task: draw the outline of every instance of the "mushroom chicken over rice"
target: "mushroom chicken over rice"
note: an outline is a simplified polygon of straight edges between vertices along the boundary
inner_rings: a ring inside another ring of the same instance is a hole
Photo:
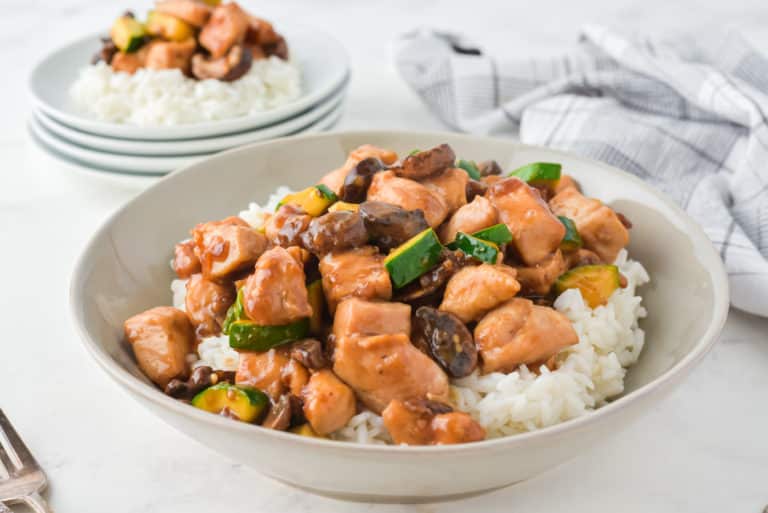
[[[630,221],[598,200],[584,196],[576,182],[555,163],[534,162],[513,171],[503,171],[497,163],[458,160],[451,147],[445,144],[426,150],[415,150],[401,159],[394,152],[366,144],[354,150],[343,165],[304,190],[286,195],[257,229],[237,216],[200,223],[191,230],[191,239],[176,245],[172,268],[186,283],[185,310],[161,305],[125,320],[125,335],[142,370],[165,393],[208,412],[305,436],[326,437],[345,426],[355,414],[366,411],[380,415],[392,443],[413,445],[452,444],[485,440],[486,431],[479,421],[451,404],[450,381],[472,374],[512,373],[522,366],[541,372],[556,371],[558,353],[580,342],[569,318],[552,307],[554,299],[568,289],[578,289],[587,307],[597,308],[628,283],[613,262],[629,241]],[[193,363],[198,342],[211,336],[226,336],[239,361],[234,372]]]

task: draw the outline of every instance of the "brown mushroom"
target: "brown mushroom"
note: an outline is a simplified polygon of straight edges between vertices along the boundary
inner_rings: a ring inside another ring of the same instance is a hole
[[[309,369],[314,370],[318,370],[328,366],[328,361],[325,356],[322,343],[315,339],[305,339],[296,342],[291,345],[290,354],[291,358],[297,361]]]
[[[498,163],[494,160],[487,160],[489,161],[484,161],[478,164],[478,169],[482,177],[500,175],[502,174],[502,170]]]
[[[424,178],[454,166],[456,158],[454,151],[448,144],[442,144],[429,150],[416,152],[410,155],[404,159],[400,167],[392,168],[396,175],[406,178],[417,179]]]
[[[428,353],[451,377],[458,378],[467,376],[476,368],[478,360],[476,345],[469,330],[463,322],[455,315],[426,306],[422,306],[416,310],[412,336],[415,345],[428,348]]]
[[[372,181],[373,175],[385,168],[384,164],[377,158],[369,157],[356,164],[345,177],[344,185],[341,188],[339,196],[342,201],[352,203],[361,203],[365,201],[368,189]]]
[[[292,411],[292,402],[290,398],[290,394],[284,394],[271,406],[270,410],[261,425],[266,428],[283,431],[287,430],[290,426],[293,414]]]
[[[398,206],[387,203],[374,201],[366,201],[360,205],[359,212],[362,217],[369,236],[372,242],[382,250],[387,251],[398,246],[429,227],[422,211],[418,210],[409,211]]]
[[[223,81],[233,81],[239,79],[249,71],[251,67],[253,59],[251,50],[241,45],[234,45],[225,56],[215,59],[208,57],[201,53],[195,54],[192,58],[192,74],[199,79],[217,79]]]
[[[341,210],[330,212],[313,219],[306,230],[299,236],[304,248],[316,255],[323,255],[330,252],[343,250],[363,246],[368,242],[368,236],[365,225],[359,213],[348,211]]]

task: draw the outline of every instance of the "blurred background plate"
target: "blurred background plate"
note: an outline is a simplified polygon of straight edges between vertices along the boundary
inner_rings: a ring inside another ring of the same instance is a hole
[[[36,65],[31,74],[29,86],[36,108],[60,122],[73,128],[98,135],[141,140],[157,140],[190,139],[226,134],[263,127],[288,118],[307,109],[329,95],[345,81],[349,73],[349,60],[345,49],[335,38],[319,30],[307,27],[280,23],[279,28],[285,35],[293,60],[300,67],[302,95],[294,101],[274,109],[232,119],[172,126],[140,126],[99,121],[84,114],[77,109],[70,97],[69,90],[77,78],[81,69],[89,64],[92,56],[99,48],[99,37],[107,30],[78,40],[51,53]]]

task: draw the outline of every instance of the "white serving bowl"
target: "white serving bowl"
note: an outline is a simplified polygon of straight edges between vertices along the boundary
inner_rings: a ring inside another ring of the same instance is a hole
[[[252,467],[275,479],[315,492],[359,500],[420,501],[459,496],[498,488],[533,477],[616,435],[675,388],[714,344],[726,319],[729,301],[726,276],[718,255],[698,225],[668,199],[632,175],[600,163],[559,151],[524,145],[507,140],[438,133],[380,132],[313,135],[261,143],[220,154],[166,177],[123,207],[104,224],[87,246],[76,267],[71,290],[72,311],[88,351],[113,380],[169,424],[233,460]],[[263,202],[279,184],[302,188],[342,162],[351,149],[367,142],[406,153],[415,148],[425,148],[444,142],[450,144],[463,159],[496,159],[505,170],[533,161],[556,161],[578,180],[587,194],[601,199],[627,215],[634,224],[629,252],[648,269],[653,281],[641,290],[649,316],[641,323],[646,332],[646,346],[638,363],[628,371],[625,393],[603,408],[574,420],[534,432],[472,444],[434,447],[368,446],[301,437],[233,421],[198,410],[164,395],[142,375],[122,337],[122,322],[143,309],[171,303],[169,284],[173,276],[168,264],[175,242],[184,238],[195,223],[235,214],[251,201]]]

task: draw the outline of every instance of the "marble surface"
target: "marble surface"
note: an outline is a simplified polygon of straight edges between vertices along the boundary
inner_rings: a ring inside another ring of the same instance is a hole
[[[35,147],[24,130],[29,108],[25,81],[32,64],[53,46],[104,26],[124,6],[143,10],[149,3],[124,4],[89,0],[5,0],[0,26],[0,54],[4,63],[0,103],[0,317],[3,327],[0,355],[0,403],[46,469],[52,483],[47,496],[57,512],[92,512],[325,511],[339,513],[363,510],[375,512],[543,511],[547,510],[647,512],[686,511],[761,512],[768,501],[768,321],[732,311],[720,343],[677,392],[625,432],[591,452],[533,480],[494,493],[452,503],[413,506],[353,504],[313,496],[276,483],[222,457],[169,428],[127,397],[99,371],[81,347],[68,316],[68,286],[73,263],[88,237],[109,213],[140,190],[142,183],[118,181],[57,162]],[[503,1],[453,2],[392,0],[385,2],[290,0],[243,1],[269,18],[299,18],[334,32],[349,48],[355,72],[346,112],[339,129],[374,128],[442,129],[397,77],[390,63],[391,41],[394,34],[424,23],[470,32],[490,48],[525,54],[555,51],[574,41],[581,23],[592,22],[658,33],[672,29],[735,26],[763,48],[768,48],[768,7],[763,0],[706,1],[702,0],[583,0],[579,2],[540,0],[533,6]]]

